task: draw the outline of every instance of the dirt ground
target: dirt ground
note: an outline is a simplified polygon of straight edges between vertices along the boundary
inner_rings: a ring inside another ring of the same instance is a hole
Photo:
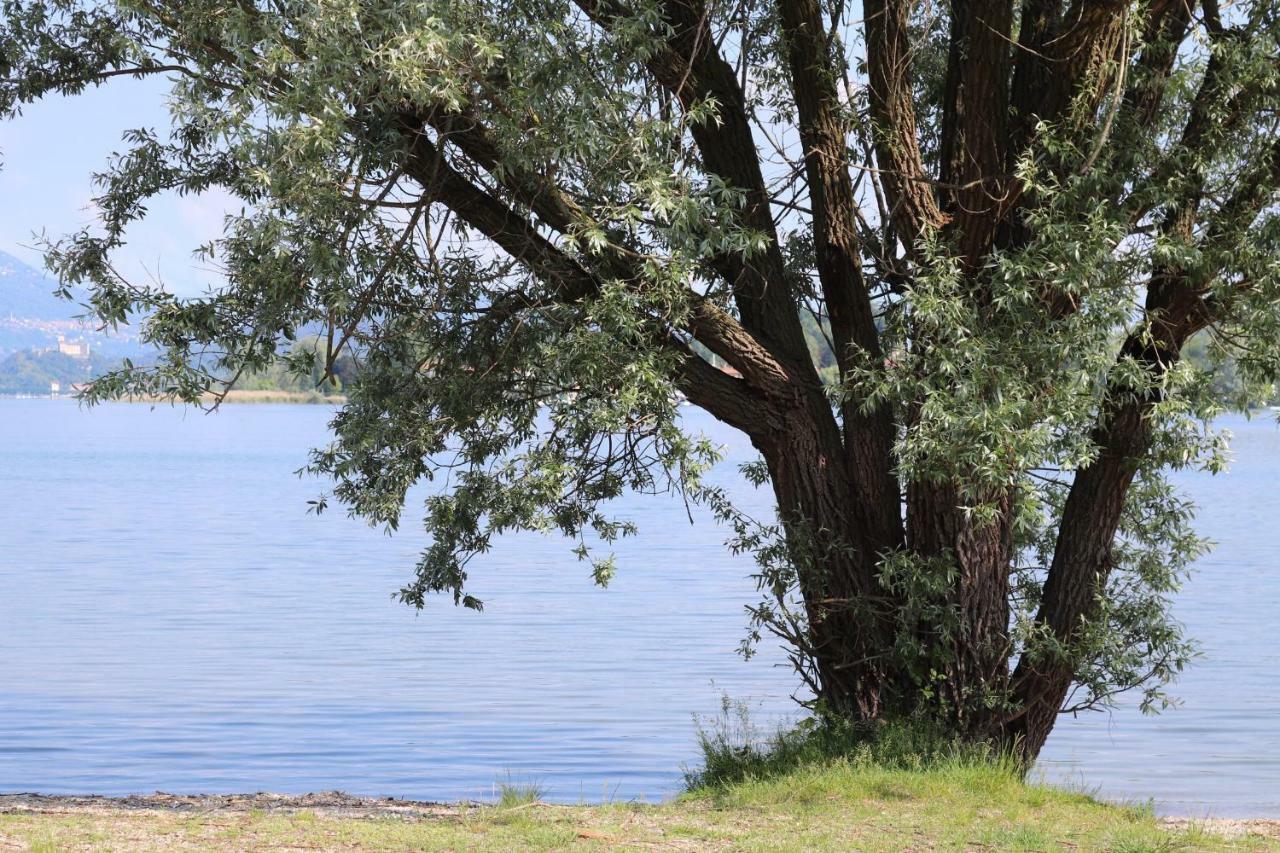
[[[320,815],[345,818],[420,817],[444,817],[462,815],[485,807],[477,803],[444,804],[387,798],[364,798],[337,792],[326,792],[292,795],[265,793],[222,795],[177,795],[158,792],[156,794],[121,797],[81,796],[55,796],[35,794],[0,794],[0,813],[17,814],[98,814],[119,811],[149,811],[198,814],[248,812],[288,813],[306,811]]]
[[[437,843],[455,847],[453,836],[424,836],[428,841],[395,835],[363,837],[375,827],[422,828],[485,824],[491,816],[503,813],[494,806],[475,802],[443,803],[352,796],[337,791],[299,795],[261,793],[228,795],[175,795],[163,793],[115,798],[95,796],[0,795],[0,813],[32,826],[58,825],[82,827],[65,835],[51,834],[40,846],[0,831],[0,850],[178,850],[409,849]],[[1190,842],[1186,849],[1280,849],[1280,820],[1163,818],[1159,827]],[[608,848],[627,846],[626,831],[575,825],[590,809],[532,803],[506,812],[500,824],[523,812],[530,820],[574,822],[568,837],[577,845]],[[640,846],[658,845],[672,849],[726,849],[736,845],[663,836],[658,814],[630,816],[628,822],[645,821],[644,838],[631,839]],[[462,846],[490,849],[519,849],[520,838],[480,836]],[[538,847],[559,849],[554,838]],[[1000,845],[979,844],[981,849],[999,849]],[[320,822],[296,824],[304,817]],[[263,834],[264,824],[278,825]],[[915,849],[936,849],[931,843]],[[345,826],[345,836],[334,832]],[[1071,848],[1091,849],[1088,844]]]

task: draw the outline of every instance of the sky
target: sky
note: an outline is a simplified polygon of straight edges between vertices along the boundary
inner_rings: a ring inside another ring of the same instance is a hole
[[[121,134],[128,128],[149,127],[164,131],[171,125],[165,102],[167,86],[163,79],[137,80],[118,78],[74,98],[54,97],[25,107],[23,115],[0,125],[0,248],[37,268],[44,266],[33,235],[43,232],[52,237],[68,234],[94,222],[92,174],[103,168],[111,154],[125,149]],[[223,193],[209,193],[179,198],[174,194],[157,200],[149,207],[150,215],[130,232],[128,245],[116,256],[121,274],[140,282],[160,283],[181,296],[197,295],[218,284],[217,274],[191,256],[194,248],[220,234],[222,219],[234,201]]]

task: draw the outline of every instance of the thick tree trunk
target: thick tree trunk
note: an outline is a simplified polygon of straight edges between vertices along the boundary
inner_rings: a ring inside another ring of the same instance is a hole
[[[963,470],[942,481],[901,481],[893,458],[902,412],[921,402],[859,397],[856,382],[843,383],[838,418],[807,356],[793,289],[770,206],[777,203],[763,177],[744,76],[720,54],[712,10],[701,0],[662,0],[663,39],[644,61],[654,78],[683,108],[714,100],[718,119],[688,127],[705,169],[745,194],[740,224],[769,238],[766,251],[749,256],[729,251],[709,260],[733,293],[736,315],[703,307],[686,323],[692,336],[734,366],[741,378],[718,375],[689,352],[680,377],[690,399],[747,433],[767,461],[805,607],[808,635],[798,639],[815,666],[818,692],[831,711],[865,721],[925,710],[961,737],[1008,738],[1030,761],[1042,747],[1079,669],[1081,627],[1096,614],[1130,486],[1151,446],[1149,417],[1164,373],[1189,335],[1203,327],[1206,288],[1175,270],[1160,270],[1150,281],[1142,327],[1129,337],[1121,356],[1136,360],[1154,380],[1147,391],[1114,387],[1102,398],[1094,437],[1100,456],[1077,473],[1062,518],[1037,620],[1052,649],[1030,648],[1011,672],[1010,592],[1016,471],[998,486],[966,490]],[[1072,153],[1048,166],[1061,177],[1094,167],[1108,133],[1095,134],[1100,106],[1116,91],[1114,108],[1150,127],[1193,9],[1159,2],[1145,12],[1138,84],[1125,90],[1132,9],[1124,1],[964,0],[951,4],[946,73],[935,131],[937,170],[928,167],[918,123],[914,6],[906,0],[865,0],[863,10],[869,128],[880,220],[874,227],[860,214],[850,146],[851,120],[834,35],[841,18],[814,0],[777,3],[777,21],[795,108],[814,249],[813,270],[842,379],[885,361],[874,301],[931,265],[923,248],[933,242],[959,262],[983,327],[996,300],[984,277],[994,247],[1014,250],[1028,242],[1038,200],[1025,197],[1017,166],[1030,153],[1040,162],[1066,145],[1038,151],[1036,136],[1046,123],[1096,149],[1082,161]],[[1213,60],[1180,144],[1188,152],[1202,147],[1217,93]],[[1165,222],[1164,231],[1193,244],[1204,175]],[[906,554],[925,575],[887,586],[881,574],[885,556]],[[1053,321],[1081,309],[1077,298],[1047,285],[1041,309]],[[601,0],[577,0],[591,19],[607,30],[626,16],[624,7]],[[911,353],[918,357],[931,344],[928,331],[909,333]],[[554,224],[540,192],[524,200]],[[864,273],[878,244],[880,283]],[[1274,187],[1280,164],[1256,185]]]
[[[983,733],[989,728],[990,719],[981,709],[993,707],[983,699],[1000,696],[1007,687],[1011,648],[1009,638],[1009,569],[1012,552],[1012,532],[1009,494],[983,496],[984,501],[997,506],[995,519],[977,520],[965,512],[963,499],[951,485],[912,483],[908,488],[908,546],[915,555],[934,562],[940,572],[943,566],[951,566],[952,576],[939,606],[953,608],[959,623],[949,635],[934,625],[922,626],[921,642],[934,644],[938,657],[936,668],[943,679],[939,689],[942,715],[961,733]]]
[[[884,496],[889,508],[865,500],[868,483],[856,480],[864,472],[849,464],[843,451],[840,432],[823,397],[818,397],[807,408],[796,409],[786,420],[786,428],[757,445],[767,460],[774,490],[798,571],[809,631],[807,653],[812,657],[819,683],[819,697],[832,712],[861,720],[875,720],[902,709],[907,687],[903,673],[894,666],[889,652],[893,639],[890,624],[895,604],[882,589],[878,575],[881,556],[902,546],[896,495]]]

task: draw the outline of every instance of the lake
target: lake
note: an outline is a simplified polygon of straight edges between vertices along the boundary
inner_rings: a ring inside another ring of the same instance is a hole
[[[118,403],[83,412],[70,400],[0,400],[0,464],[5,545],[0,554],[0,792],[95,793],[347,790],[352,793],[432,799],[491,798],[501,782],[537,783],[556,801],[657,800],[679,791],[682,765],[696,764],[695,716],[715,715],[724,695],[746,702],[762,727],[792,716],[795,680],[769,646],[747,663],[736,654],[754,592],[748,561],[721,548],[725,533],[673,498],[626,498],[616,508],[640,526],[640,535],[618,546],[619,573],[607,591],[596,588],[561,538],[513,535],[473,565],[470,589],[487,603],[483,614],[462,610],[439,598],[420,614],[392,600],[425,540],[411,505],[402,532],[390,537],[334,510],[318,517],[305,511],[327,484],[295,475],[309,447],[326,441],[327,408],[304,406],[228,406],[216,414]],[[1272,639],[1280,601],[1268,531],[1280,509],[1280,434],[1271,420],[1228,419],[1237,437],[1235,470],[1221,477],[1186,476],[1183,483],[1202,506],[1201,529],[1220,543],[1187,587],[1177,611],[1206,653],[1176,687],[1185,705],[1156,718],[1130,709],[1063,721],[1049,742],[1040,773],[1118,798],[1154,800],[1163,813],[1280,816],[1280,726],[1277,722],[1280,653]],[[733,465],[751,456],[743,438],[694,411],[691,422],[727,447],[722,478],[749,508],[767,511],[770,496],[735,482]]]

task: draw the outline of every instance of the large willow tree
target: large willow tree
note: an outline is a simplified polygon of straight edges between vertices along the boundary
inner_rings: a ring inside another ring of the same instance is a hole
[[[363,372],[312,467],[335,478],[335,497],[374,523],[398,524],[410,485],[435,480],[424,514],[431,541],[402,597],[418,607],[434,591],[476,608],[467,569],[503,530],[560,530],[604,584],[613,570],[607,543],[633,530],[607,506],[621,492],[677,490],[710,506],[756,563],[762,594],[751,610],[755,636],[781,635],[826,712],[862,722],[925,715],[961,736],[1002,740],[1035,757],[1060,711],[1093,706],[1134,687],[1152,704],[1189,654],[1167,602],[1200,543],[1187,527],[1189,509],[1161,476],[1171,468],[1220,463],[1208,372],[1179,359],[1194,334],[1261,384],[1272,376],[1279,332],[1280,28],[1275,0],[993,0],[824,2],[820,0],[313,0],[6,0],[0,31],[0,112],[121,76],[161,75],[170,82],[171,127],[136,130],[98,178],[100,224],[50,245],[49,263],[65,282],[89,284],[93,311],[108,325],[135,318],[164,357],[97,381],[89,399],[141,393],[192,400],[278,358],[297,334],[320,331],[325,345],[290,355],[300,373],[354,352]],[[154,195],[218,187],[244,202],[219,240],[199,250],[225,273],[224,288],[187,301],[122,278],[111,260]],[[701,477],[715,454],[677,415],[682,397],[745,434],[762,458],[742,472],[775,492],[777,518],[748,519]]]

